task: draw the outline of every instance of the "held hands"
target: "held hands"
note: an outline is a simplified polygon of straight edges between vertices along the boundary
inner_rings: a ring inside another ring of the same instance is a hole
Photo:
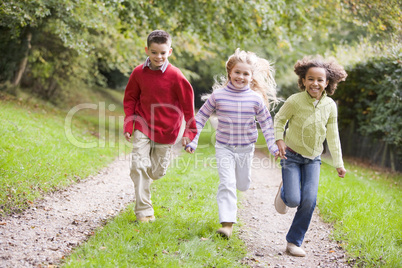
[[[187,146],[191,141],[188,137],[183,137],[182,140],[182,146],[185,147],[186,152],[190,153],[194,153],[194,151],[191,147]]]
[[[275,154],[275,160],[279,159],[277,158],[280,157],[282,159],[287,159],[286,155],[285,157],[286,151],[286,145],[284,141],[282,140],[277,140],[276,143],[278,147],[279,151],[276,153]]]
[[[185,148],[186,152],[191,153],[191,154],[195,152],[196,151],[189,146]]]
[[[182,142],[182,146],[185,147],[192,141],[187,137],[183,137],[181,141]]]

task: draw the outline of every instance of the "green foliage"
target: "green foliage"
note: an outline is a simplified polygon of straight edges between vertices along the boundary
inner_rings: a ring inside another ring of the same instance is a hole
[[[337,43],[352,43],[362,36],[372,35],[378,38],[386,38],[389,33],[400,33],[400,6],[394,0],[384,1],[375,1],[369,4],[358,1],[333,0],[329,1],[286,1],[282,0],[268,1],[257,0],[251,1],[214,1],[210,0],[196,1],[153,1],[131,0],[121,1],[99,0],[94,1],[54,0],[13,0],[0,3],[0,83],[13,80],[15,73],[25,72],[21,85],[34,91],[46,99],[63,98],[63,93],[71,83],[83,82],[87,84],[112,85],[122,89],[122,83],[116,81],[123,75],[127,76],[135,66],[143,62],[145,57],[143,50],[147,34],[154,29],[164,29],[172,35],[174,52],[171,62],[183,69],[188,78],[194,81],[200,92],[209,90],[214,76],[224,72],[221,67],[227,58],[237,47],[258,52],[260,55],[276,61],[279,75],[285,75],[287,68],[304,55],[322,53]],[[32,34],[32,41],[27,45],[27,37]],[[27,56],[29,61],[26,67],[22,63]]]
[[[334,238],[346,251],[352,263],[359,267],[399,267],[402,262],[402,197],[401,193],[402,187],[402,178],[400,174],[384,173],[350,164],[346,164],[347,173],[344,179],[337,178],[336,169],[324,163],[321,168],[320,185],[318,195],[318,207],[323,218],[334,225]]]
[[[352,122],[357,123],[357,130],[361,135],[370,137],[376,140],[381,140],[394,147],[397,152],[402,150],[402,122],[400,119],[402,116],[402,106],[401,102],[402,94],[402,63],[400,60],[402,53],[400,49],[388,57],[379,57],[357,64],[347,71],[349,76],[346,81],[340,84],[335,96],[339,104],[339,120],[341,128],[345,128]]]
[[[2,78],[2,82],[11,77],[13,72],[20,68],[19,63],[23,55],[29,52],[29,63],[22,85],[31,88],[41,96],[47,99],[57,97],[58,93],[69,84],[78,81],[83,81],[90,85],[96,83],[104,85],[104,77],[99,74],[98,65],[108,68],[117,69],[125,73],[131,70],[130,62],[137,53],[128,53],[123,60],[122,52],[128,51],[131,40],[124,37],[119,31],[119,23],[115,8],[109,2],[99,1],[55,1],[11,1],[2,3],[1,16],[2,14],[1,31],[10,39],[8,47],[19,47],[18,51],[3,64],[15,68]],[[27,47],[22,45],[27,32],[32,34],[31,46]],[[6,55],[11,51],[2,51]]]
[[[41,24],[44,18],[50,15],[50,11],[46,5],[46,1],[42,0],[30,1],[20,1],[2,1],[0,8],[0,26],[8,28],[11,30],[10,33],[9,38],[16,38],[20,35],[23,28],[28,26],[35,27]]]
[[[396,0],[373,0],[369,1],[349,0],[347,1],[341,1],[339,6],[344,12],[340,13],[344,19],[364,29],[371,33],[375,34],[378,39],[388,34],[397,33],[401,33],[401,3]]]

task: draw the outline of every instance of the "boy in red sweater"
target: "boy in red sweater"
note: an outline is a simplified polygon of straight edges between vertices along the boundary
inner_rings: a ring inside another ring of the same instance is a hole
[[[125,90],[124,103],[125,120],[124,127],[125,138],[130,141],[133,136],[133,147],[130,171],[131,178],[134,184],[136,201],[135,212],[138,221],[147,222],[155,220],[150,191],[151,180],[157,180],[164,176],[170,161],[172,147],[180,137],[179,133],[183,119],[187,122],[183,135],[182,144],[186,145],[194,138],[197,133],[194,117],[194,95],[192,87],[180,70],[169,63],[168,58],[172,53],[171,38],[165,31],[157,30],[149,34],[145,51],[148,56],[144,64],[137,66],[132,73]]]

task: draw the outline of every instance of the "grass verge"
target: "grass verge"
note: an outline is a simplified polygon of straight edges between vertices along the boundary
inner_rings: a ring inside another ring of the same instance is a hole
[[[401,267],[402,263],[402,201],[401,186],[402,178],[401,174],[395,174],[364,167],[346,162],[347,175],[342,179],[337,176],[336,169],[326,163],[324,158],[321,168],[320,183],[318,194],[318,205],[321,217],[327,222],[333,223],[334,228],[333,237],[346,251],[352,263],[359,267]],[[268,153],[268,149],[264,149],[265,143],[264,137],[259,134],[258,146]]]
[[[75,105],[70,110],[58,108],[30,97],[16,97],[1,95],[0,102],[0,179],[0,217],[24,210],[33,203],[35,199],[40,198],[47,193],[67,186],[96,172],[127,149],[120,132],[119,117],[123,114],[122,105],[117,99],[122,99],[122,93],[109,90],[106,96],[96,91],[87,91],[91,98]]]
[[[216,168],[212,168],[215,164],[214,149],[212,145],[206,148],[197,150],[197,154],[191,155],[185,154],[175,159],[171,164],[166,176],[152,184],[152,198],[154,205],[156,221],[152,223],[136,223],[132,205],[97,232],[88,241],[75,250],[64,262],[63,267],[241,267],[241,260],[246,254],[244,243],[235,235],[229,240],[217,236],[216,231],[220,226],[218,219],[218,209],[216,201],[216,192],[219,180]],[[210,143],[208,135],[201,135],[200,144]]]
[[[344,179],[338,178],[334,168],[324,163],[321,170],[320,186],[318,196],[320,212],[325,221],[333,223],[334,227],[333,237],[338,241],[347,252],[353,262],[359,267],[401,267],[402,261],[402,202],[401,187],[402,175],[386,173],[346,163],[347,174]]]

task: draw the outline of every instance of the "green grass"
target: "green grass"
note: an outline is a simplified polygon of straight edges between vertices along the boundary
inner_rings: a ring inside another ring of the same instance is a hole
[[[332,223],[334,228],[333,238],[338,241],[347,252],[351,263],[359,267],[402,267],[402,188],[402,175],[383,172],[353,164],[346,163],[347,175],[342,179],[337,176],[336,169],[326,163],[325,158],[321,167],[320,184],[318,194],[318,205],[321,217],[326,221]],[[260,133],[258,143],[266,153],[267,151],[264,138]]]
[[[153,184],[153,199],[157,221],[151,224],[136,224],[132,206],[101,228],[85,243],[75,250],[71,256],[66,258],[63,266],[70,267],[241,267],[240,260],[246,255],[244,243],[236,236],[237,224],[235,228],[235,235],[229,240],[222,239],[214,233],[219,228],[216,198],[216,191],[219,180],[214,164],[214,150],[212,146],[203,149],[199,147],[196,155],[184,155],[173,162],[166,176]],[[0,179],[0,217],[27,208],[35,199],[43,197],[47,193],[67,186],[97,171],[122,153],[127,153],[129,147],[122,139],[120,120],[123,113],[121,105],[122,94],[114,91],[97,91],[79,102],[96,104],[95,109],[81,109],[72,116],[71,136],[66,136],[65,119],[70,109],[62,109],[28,98],[16,99],[0,95]],[[318,202],[322,218],[334,225],[333,238],[340,242],[355,266],[376,267],[400,267],[402,260],[402,214],[401,175],[380,172],[350,164],[345,165],[348,172],[345,179],[338,178],[334,168],[324,163],[322,166]],[[202,137],[204,144],[214,144],[214,137],[204,131]],[[261,134],[257,146],[267,152],[264,139]],[[82,148],[79,143],[85,143],[89,148]],[[79,103],[69,104],[73,108]]]
[[[402,176],[398,174],[383,173],[354,165],[347,164],[345,168],[349,171],[344,179],[338,178],[334,168],[325,164],[321,168],[321,178],[318,198],[321,215],[325,220],[334,224],[334,239],[340,242],[352,260],[357,266],[374,267],[401,267],[402,263],[402,203],[401,186]]]
[[[216,169],[210,166],[214,166],[214,149],[212,145],[207,148],[199,149],[195,155],[185,154],[172,162],[166,176],[152,184],[152,198],[156,217],[156,221],[152,223],[137,223],[133,210],[133,206],[129,206],[126,210],[105,226],[97,231],[87,242],[75,250],[72,255],[65,260],[63,267],[241,267],[240,261],[246,254],[244,243],[235,234],[230,240],[224,239],[217,235],[216,231],[220,226],[218,218],[218,209],[216,199],[216,193],[219,181]],[[200,138],[205,144],[209,144],[209,136],[205,135]],[[238,228],[236,224],[234,233],[236,234]]]
[[[26,209],[37,199],[49,192],[65,187],[96,172],[127,149],[121,138],[118,116],[123,114],[121,103],[114,103],[115,107],[109,106],[111,95],[122,98],[122,94],[111,90],[107,97],[108,101],[98,92],[92,93],[91,97],[93,105],[96,105],[97,109],[82,109],[71,115],[71,124],[65,124],[69,109],[61,109],[31,98],[15,98],[2,95],[0,102],[0,179],[0,217]],[[71,134],[67,135],[67,130],[71,130]],[[106,108],[102,110],[103,102]],[[110,112],[109,107],[114,108]]]

